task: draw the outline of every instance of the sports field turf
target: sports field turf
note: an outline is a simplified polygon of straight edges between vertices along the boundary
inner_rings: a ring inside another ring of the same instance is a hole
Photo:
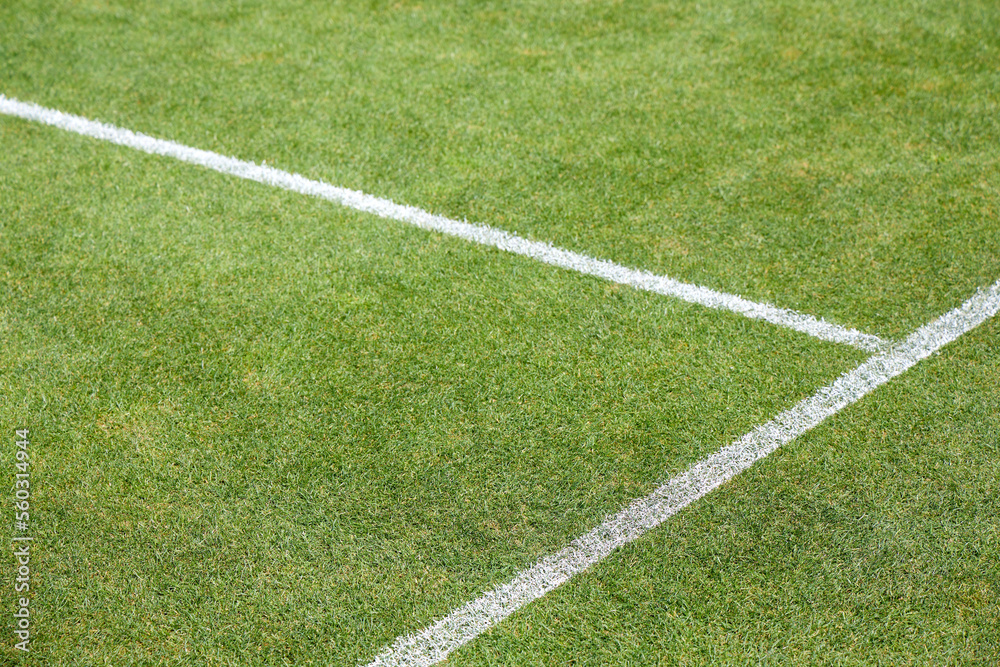
[[[773,324],[588,275],[296,193],[4,113],[0,114],[0,448],[10,538],[31,536],[30,652],[15,649],[15,557],[0,558],[0,665],[363,665],[551,555],[634,501],[854,370],[873,354]],[[1000,6],[991,2],[368,2],[6,2],[0,4],[0,96],[311,178],[756,302],[768,303],[881,337],[883,352],[1000,280]],[[448,651],[453,665],[998,664],[1000,642],[1000,317],[985,320],[893,380],[823,417],[820,424],[547,594]],[[16,429],[30,430],[31,512],[27,529],[14,524]]]

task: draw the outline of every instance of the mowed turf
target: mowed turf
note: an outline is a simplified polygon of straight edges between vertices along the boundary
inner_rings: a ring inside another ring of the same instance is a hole
[[[13,0],[0,9],[0,63],[5,94],[215,151],[270,164],[451,216],[482,221],[559,245],[793,308],[886,335],[901,337],[1000,274],[998,147],[1000,143],[1000,6],[990,2],[823,2],[796,0],[760,2],[377,2],[365,3],[251,2],[47,3]]]
[[[623,288],[291,194],[0,116],[0,406],[11,459],[15,426],[33,432],[34,643],[28,664],[355,664],[559,547],[671,474],[756,426],[858,363],[863,355],[780,329]],[[3,94],[371,193],[892,336],[901,337],[1000,277],[999,16],[991,3],[367,3],[64,3],[13,2],[0,6],[0,90]],[[980,330],[877,393],[455,656],[458,664],[781,662],[986,662],[996,651],[998,520],[994,487],[996,324]],[[13,585],[0,584],[5,609]]]
[[[995,319],[744,474],[727,489],[688,510],[466,648],[457,652],[449,665],[702,665],[790,664],[829,665],[994,665],[1000,652],[1000,499],[1000,400],[996,342],[1000,326]]]
[[[733,439],[856,363],[862,354],[767,325],[649,295],[351,212],[320,202],[23,123],[6,123],[3,143],[16,147],[3,157],[5,268],[4,428],[31,428],[37,493],[32,530],[38,542],[35,624],[38,660],[69,664],[188,660],[193,664],[239,663],[243,654],[264,663],[349,664],[370,656],[402,630],[440,614],[550,552],[667,476]]]

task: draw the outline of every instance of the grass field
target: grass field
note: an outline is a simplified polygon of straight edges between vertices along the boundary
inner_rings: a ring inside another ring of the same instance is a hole
[[[0,113],[0,447],[10,538],[14,536],[15,429],[31,433],[31,651],[15,650],[15,559],[0,568],[0,665],[360,665],[563,547],[615,512],[859,366],[871,354],[767,323],[571,271],[305,196]],[[402,2],[7,2],[0,4],[0,95],[503,230],[587,255],[807,314],[897,342],[1000,280],[1000,7],[990,2]],[[592,567],[450,653],[453,665],[996,664],[1000,656],[1000,321],[990,319]]]

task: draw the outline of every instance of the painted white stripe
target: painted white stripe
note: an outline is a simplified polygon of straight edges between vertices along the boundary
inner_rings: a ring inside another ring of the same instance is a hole
[[[1000,309],[1000,285],[1000,280],[987,290],[981,290],[961,306],[918,330],[894,348],[876,355],[793,407],[694,465],[685,472],[665,483],[648,496],[634,502],[558,552],[543,559],[508,582],[457,609],[444,618],[416,634],[401,637],[374,659],[368,667],[425,667],[434,664],[529,603],[543,596],[605,558],[619,547],[640,537],[686,506],[705,495],[764,457],[905,371],[943,346],[995,315]]]
[[[0,95],[0,112],[149,153],[170,157],[238,177],[321,198],[358,210],[531,258],[552,265],[715,309],[725,310],[799,331],[829,342],[844,343],[873,353],[888,345],[877,336],[846,328],[806,314],[675,280],[556,247],[546,243],[528,240],[511,233],[484,225],[454,220],[360,192],[339,187],[273,168],[155,138],[111,125],[16,100]]]

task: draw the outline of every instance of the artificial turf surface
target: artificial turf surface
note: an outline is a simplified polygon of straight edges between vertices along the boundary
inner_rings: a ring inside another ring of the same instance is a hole
[[[11,464],[15,427],[32,429],[34,651],[5,658],[40,665],[202,664],[355,664],[557,548],[617,508],[855,366],[864,355],[760,323],[616,286],[305,198],[0,116],[0,419]],[[367,192],[899,338],[1000,277],[1000,33],[1000,10],[991,3],[344,3],[14,3],[0,6],[0,93]],[[782,662],[986,663],[997,653],[998,517],[995,494],[996,325],[988,325],[796,443],[454,656],[456,664]],[[13,568],[0,598],[13,611]]]

